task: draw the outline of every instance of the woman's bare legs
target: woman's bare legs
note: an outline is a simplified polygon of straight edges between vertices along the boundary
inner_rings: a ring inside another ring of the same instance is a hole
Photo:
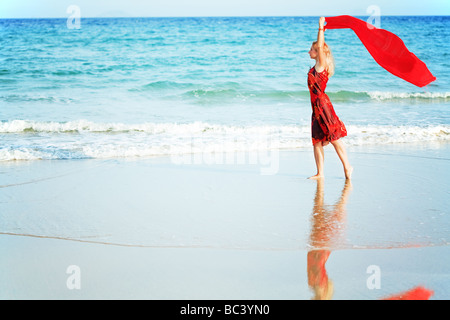
[[[323,147],[329,143],[326,141],[324,142],[319,142],[314,145],[314,155],[317,168],[317,174],[308,178],[309,179],[320,179],[324,177],[324,151]],[[346,179],[350,179],[354,168],[350,165],[345,148],[343,144],[340,140],[336,140],[331,142],[333,145],[343,165]]]
[[[317,170],[317,174],[308,178],[309,179],[319,179],[324,177],[323,166],[324,168],[324,153],[323,146],[322,142],[317,142],[319,143],[314,144],[313,149],[314,147],[314,154]]]
[[[344,170],[346,179],[351,179],[352,171],[353,173],[353,168],[350,164],[348,160],[347,154],[345,148],[343,144],[340,140],[336,140],[331,142],[333,145],[344,167]]]

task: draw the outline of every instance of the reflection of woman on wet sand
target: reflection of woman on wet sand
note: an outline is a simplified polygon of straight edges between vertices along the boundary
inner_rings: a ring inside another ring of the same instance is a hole
[[[346,180],[341,196],[335,205],[328,209],[324,204],[324,200],[323,179],[318,179],[312,217],[312,228],[310,238],[310,243],[312,250],[308,252],[307,259],[307,264],[308,284],[314,292],[314,299],[324,300],[331,299],[333,292],[333,283],[328,277],[325,267],[325,264],[331,252],[331,249],[337,245],[342,235],[343,226],[345,218],[345,205],[351,189],[351,184],[350,180]]]
[[[312,228],[310,236],[310,246],[313,248],[308,252],[307,259],[307,266],[308,284],[314,293],[313,299],[318,300],[330,300],[333,294],[333,283],[328,277],[325,266],[332,249],[338,247],[342,239],[342,233],[346,217],[345,206],[348,196],[352,188],[350,180],[347,180],[342,191],[341,196],[334,206],[328,206],[324,204],[324,194],[323,179],[317,179],[317,186],[312,215]],[[422,286],[417,286],[412,289],[383,298],[383,300],[428,300],[435,292]]]

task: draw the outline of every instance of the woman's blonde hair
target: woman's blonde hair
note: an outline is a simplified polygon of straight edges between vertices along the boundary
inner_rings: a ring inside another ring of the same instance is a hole
[[[328,45],[324,42],[323,48],[326,55],[327,70],[328,72],[329,77],[333,76],[334,75],[335,67],[335,63],[333,55]],[[317,41],[314,41],[313,44],[315,46],[317,45]]]

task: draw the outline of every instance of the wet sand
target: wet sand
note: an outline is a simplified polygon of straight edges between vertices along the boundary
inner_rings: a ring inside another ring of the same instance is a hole
[[[273,151],[265,157],[231,156],[221,163],[208,161],[206,157],[182,161],[178,158],[34,161],[0,163],[0,284],[0,299],[304,299],[321,298],[344,299],[379,299],[419,286],[433,290],[432,299],[449,299],[450,288],[448,236],[450,225],[448,215],[448,191],[450,148],[448,144],[407,145],[348,147],[349,158],[355,169],[351,183],[346,183],[339,160],[331,146],[325,149],[325,179],[321,182],[305,179],[314,173],[314,159],[311,150]],[[68,281],[78,274],[81,288],[70,289]]]

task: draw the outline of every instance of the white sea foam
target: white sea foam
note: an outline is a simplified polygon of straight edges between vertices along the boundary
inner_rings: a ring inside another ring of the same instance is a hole
[[[127,158],[205,153],[248,152],[266,150],[295,149],[311,147],[310,125],[247,125],[238,126],[200,122],[184,123],[146,123],[136,124],[114,123],[99,123],[83,120],[68,122],[41,122],[21,120],[14,120],[0,123],[0,133],[3,143],[0,147],[0,161],[17,160],[107,158]],[[359,125],[347,125],[348,136],[344,138],[347,145],[356,146],[372,144],[417,143],[424,142],[441,142],[450,141],[450,125],[410,126]]]
[[[89,132],[94,133],[114,133],[141,132],[149,134],[160,134],[164,133],[177,134],[190,134],[207,132],[226,133],[244,133],[257,134],[275,132],[290,132],[294,133],[298,131],[298,127],[294,126],[233,126],[217,124],[212,124],[198,121],[189,123],[149,123],[135,124],[113,123],[98,123],[85,120],[81,120],[66,122],[43,122],[24,120],[13,120],[6,122],[0,122],[0,133],[17,133],[38,132],[57,133],[72,132],[85,133]]]
[[[414,92],[416,93],[410,92],[397,92],[375,91],[367,92],[371,99],[378,100],[378,101],[382,100],[403,99],[450,99],[450,92]]]

